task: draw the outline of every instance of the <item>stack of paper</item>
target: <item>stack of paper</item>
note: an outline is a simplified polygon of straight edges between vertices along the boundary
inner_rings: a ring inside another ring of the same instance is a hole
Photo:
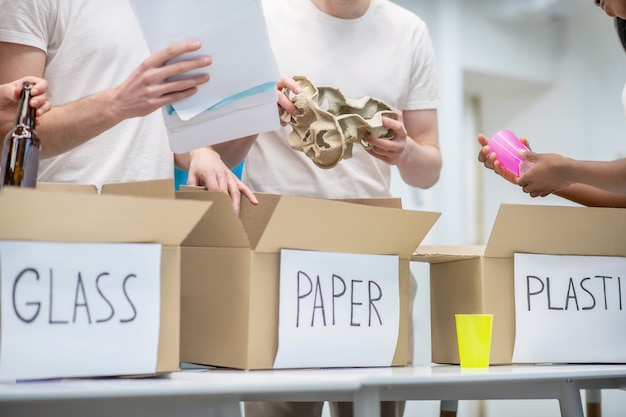
[[[193,55],[210,55],[213,63],[206,69],[210,76],[209,82],[199,87],[199,91],[191,97],[172,104],[162,110],[168,130],[171,150],[178,153],[254,134],[279,128],[276,84],[280,76],[271,48],[260,3],[255,0],[129,0],[152,53],[159,51],[176,42],[192,40],[199,40],[203,47]]]

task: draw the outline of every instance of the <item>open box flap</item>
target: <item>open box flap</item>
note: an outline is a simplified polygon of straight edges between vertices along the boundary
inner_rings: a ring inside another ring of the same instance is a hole
[[[175,199],[175,187],[173,179],[164,179],[162,180],[157,180],[117,183],[102,184],[101,194],[121,195]]]
[[[408,259],[432,227],[440,215],[439,213],[394,209],[323,199],[282,195],[278,200],[269,218],[262,234],[255,247],[256,252],[269,253],[278,252],[281,248],[343,253],[392,254]]]
[[[626,256],[626,210],[613,208],[568,207],[563,206],[501,204],[485,252],[486,257],[512,257],[514,253],[527,253],[567,255]]]
[[[52,182],[37,182],[37,190],[80,193],[93,194],[98,193],[114,195],[121,195],[141,197],[167,198],[174,199],[174,183],[173,179],[161,179],[157,180],[152,180],[103,184],[100,190],[93,184],[66,183]]]
[[[402,209],[402,202],[400,198],[360,198],[356,199],[341,199],[337,201],[341,201],[372,206]]]
[[[274,213],[276,207],[283,195],[264,193],[254,193],[260,203],[256,206],[253,206],[248,199],[242,199],[240,207],[240,218],[249,240],[252,248],[256,248],[268,224]]]
[[[37,182],[36,189],[45,191],[68,192],[72,192],[86,194],[97,194],[98,192],[96,185],[92,184],[65,183],[49,182]]]
[[[179,245],[195,225],[209,209],[210,204],[203,202],[190,202],[165,199],[93,194],[78,192],[63,192],[40,189],[27,189],[11,187],[0,188],[0,240],[35,240],[39,241],[123,243],[130,242],[153,242],[169,245]]]
[[[254,206],[246,199],[242,200],[241,204],[240,219],[251,243],[252,247],[256,248],[277,206],[283,195],[267,193],[254,193],[259,201],[259,206]],[[400,198],[369,198],[363,199],[331,200],[332,201],[341,201],[364,205],[402,209]]]
[[[183,242],[184,246],[207,247],[236,247],[241,248],[250,246],[249,240],[243,227],[233,208],[229,195],[224,192],[218,191],[208,191],[201,187],[181,187],[176,194],[176,200],[187,200],[211,202],[212,206],[210,211],[206,213]],[[242,196],[242,202],[246,198]]]
[[[466,259],[476,258],[484,255],[485,247],[484,245],[445,245],[441,246],[429,245],[423,245],[418,247],[411,257],[412,261],[426,262],[431,263],[440,263]]]

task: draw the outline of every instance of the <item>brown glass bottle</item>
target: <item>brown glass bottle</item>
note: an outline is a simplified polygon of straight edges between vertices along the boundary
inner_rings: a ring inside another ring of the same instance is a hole
[[[36,187],[40,150],[40,142],[35,132],[36,118],[36,111],[30,104],[32,83],[24,82],[13,129],[5,137],[0,162],[0,186]]]

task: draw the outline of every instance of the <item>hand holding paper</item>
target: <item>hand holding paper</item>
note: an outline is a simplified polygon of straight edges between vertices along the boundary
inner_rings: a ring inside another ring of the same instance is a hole
[[[278,128],[280,124],[276,110],[277,94],[275,86],[280,76],[270,45],[261,8],[257,0],[182,0],[175,2],[164,0],[129,0],[152,53],[173,43],[192,39],[201,41],[202,46],[196,54],[211,56],[210,81],[199,88],[196,94],[163,109],[164,115],[170,138],[170,146],[174,152],[181,153],[198,148]]]

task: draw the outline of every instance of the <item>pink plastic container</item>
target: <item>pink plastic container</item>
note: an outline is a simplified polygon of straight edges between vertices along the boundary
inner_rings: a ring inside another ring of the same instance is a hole
[[[496,159],[500,164],[503,167],[514,174],[519,177],[521,175],[520,166],[521,165],[526,162],[519,154],[518,150],[526,150],[528,149],[517,137],[514,133],[508,130],[501,130],[492,136],[488,143],[491,153],[496,153]]]

